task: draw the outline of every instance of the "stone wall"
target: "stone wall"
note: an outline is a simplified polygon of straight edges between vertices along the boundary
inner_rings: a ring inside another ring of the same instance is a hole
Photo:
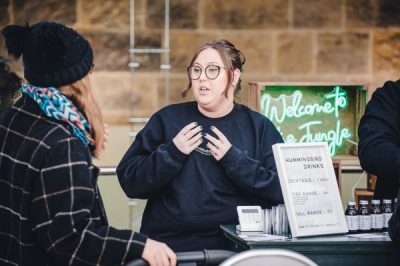
[[[234,43],[246,56],[242,85],[243,90],[239,97],[239,101],[246,102],[246,84],[250,81],[270,81],[283,82],[287,81],[348,82],[356,82],[367,84],[372,90],[388,79],[397,79],[400,71],[400,1],[395,0],[201,0],[170,0],[171,30],[170,34],[171,60],[169,103],[187,100],[180,97],[180,92],[186,85],[185,69],[194,51],[206,41],[218,38],[226,38]],[[130,43],[129,32],[130,0],[0,0],[0,28],[9,23],[33,23],[44,20],[52,20],[67,24],[75,28],[90,40],[95,50],[95,60],[94,83],[98,89],[106,119],[110,123],[126,123],[128,116],[147,117],[164,105],[164,95],[163,76],[159,69],[161,59],[159,55],[140,55],[136,59],[141,65],[133,76],[129,71],[128,64],[130,60],[128,51]],[[135,40],[137,47],[153,46],[160,47],[163,41],[163,0],[136,0],[135,11],[136,36]],[[22,71],[19,61],[12,64],[18,71]],[[3,41],[0,45],[0,54],[5,54]]]

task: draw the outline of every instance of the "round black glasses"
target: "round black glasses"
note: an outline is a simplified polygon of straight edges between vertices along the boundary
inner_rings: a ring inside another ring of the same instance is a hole
[[[221,68],[225,69],[227,68],[215,65],[210,65],[205,68],[205,75],[206,75],[208,79],[212,80],[217,78],[219,76],[220,70]],[[199,79],[201,75],[202,71],[202,68],[199,66],[192,66],[187,68],[187,72],[190,79],[195,80]]]

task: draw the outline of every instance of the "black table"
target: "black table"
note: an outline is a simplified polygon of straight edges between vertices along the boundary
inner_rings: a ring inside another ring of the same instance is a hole
[[[319,265],[348,265],[355,266],[360,265],[364,266],[369,265],[400,265],[400,247],[391,241],[387,235],[377,239],[364,239],[349,237],[345,235],[325,236],[301,238],[281,240],[267,241],[262,242],[246,241],[238,237],[235,225],[221,225],[224,234],[230,241],[232,250],[239,252],[250,249],[262,249],[275,248],[292,250],[301,253],[309,258]]]

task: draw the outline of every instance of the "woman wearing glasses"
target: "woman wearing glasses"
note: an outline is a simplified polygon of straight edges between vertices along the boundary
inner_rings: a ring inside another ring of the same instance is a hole
[[[170,105],[155,113],[143,130],[139,133],[117,168],[117,172],[120,183],[126,194],[132,198],[148,199],[142,222],[141,231],[156,239],[164,241],[175,251],[184,251],[204,249],[227,249],[228,244],[219,228],[220,224],[238,224],[236,206],[241,205],[260,205],[265,208],[283,202],[282,196],[271,147],[274,143],[283,142],[280,134],[267,118],[234,101],[234,96],[240,89],[240,78],[245,56],[227,40],[218,40],[204,44],[194,55],[187,70],[189,79],[188,88],[181,93],[184,98],[191,89],[196,101]]]

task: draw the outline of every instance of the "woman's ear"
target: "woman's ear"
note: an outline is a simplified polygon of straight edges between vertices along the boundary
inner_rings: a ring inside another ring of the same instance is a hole
[[[235,69],[233,73],[234,73],[233,81],[232,84],[234,84],[236,86],[238,83],[241,75],[241,71],[239,69]]]

